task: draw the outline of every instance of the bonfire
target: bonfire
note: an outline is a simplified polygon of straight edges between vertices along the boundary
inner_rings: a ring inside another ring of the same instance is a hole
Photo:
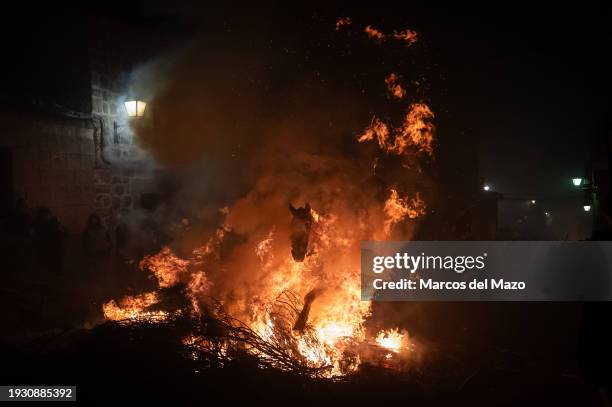
[[[125,324],[145,322],[170,323],[180,318],[189,320],[190,329],[182,341],[192,357],[208,360],[218,366],[245,355],[254,358],[260,366],[319,377],[342,377],[356,372],[364,363],[402,369],[410,363],[415,347],[407,332],[392,326],[377,332],[368,332],[365,323],[372,313],[372,302],[360,300],[360,245],[363,240],[409,239],[419,218],[426,214],[427,206],[412,182],[421,172],[419,163],[432,157],[434,150],[434,114],[427,104],[419,101],[406,103],[402,120],[397,125],[374,116],[362,133],[352,135],[354,146],[368,152],[359,160],[328,152],[292,151],[289,157],[277,157],[261,172],[249,191],[231,205],[219,209],[223,219],[212,233],[203,233],[198,244],[178,240],[160,251],[140,260],[140,269],[157,282],[157,290],[108,301],[103,307],[105,319]],[[395,103],[404,103],[408,96],[400,75],[390,73],[380,81]],[[384,161],[398,163],[402,173],[394,178],[377,175],[377,166]],[[418,38],[413,31],[407,30],[388,36],[411,44]],[[380,41],[387,37],[368,25],[364,30],[369,37]],[[335,28],[340,31],[351,23],[349,19],[342,19]]]

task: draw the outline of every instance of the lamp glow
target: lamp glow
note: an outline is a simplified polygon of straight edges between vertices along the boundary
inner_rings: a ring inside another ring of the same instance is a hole
[[[490,186],[488,185],[484,185],[483,188],[484,191],[488,191],[490,190]]]
[[[582,178],[573,178],[572,181],[574,186],[579,187],[582,183]]]
[[[147,103],[139,100],[129,100],[124,102],[125,107],[128,115],[130,117],[143,117],[145,112],[146,104]]]
[[[536,200],[531,200],[531,204],[535,204],[536,202]]]
[[[583,208],[585,212],[589,212],[591,210],[591,206],[589,205],[584,205]]]

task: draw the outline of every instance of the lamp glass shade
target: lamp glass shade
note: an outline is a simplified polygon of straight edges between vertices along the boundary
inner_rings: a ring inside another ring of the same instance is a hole
[[[130,117],[143,117],[145,112],[146,104],[147,103],[142,101],[136,100],[129,100],[124,102],[125,107],[128,115]]]
[[[139,117],[143,117],[145,112],[146,104],[146,102],[141,101],[137,101],[136,104],[136,116]]]
[[[572,179],[573,185],[577,187],[581,185],[582,181],[582,178],[574,178]]]

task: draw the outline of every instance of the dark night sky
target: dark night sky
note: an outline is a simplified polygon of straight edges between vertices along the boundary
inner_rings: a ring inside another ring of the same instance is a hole
[[[537,6],[529,4],[511,6],[491,3],[487,6],[466,4],[450,7],[432,2],[412,2],[404,7],[376,9],[347,7],[340,3],[331,8],[316,10],[213,10],[192,5],[171,5],[161,1],[144,3],[144,13],[176,13],[187,21],[214,26],[222,22],[240,21],[253,26],[278,26],[284,24],[302,36],[321,30],[335,17],[350,16],[359,24],[369,24],[387,31],[397,28],[412,27],[420,33],[423,47],[411,58],[422,58],[419,68],[429,82],[428,98],[457,130],[467,130],[478,136],[482,174],[499,190],[510,194],[551,196],[564,195],[567,177],[584,170],[585,160],[589,158],[610,122],[610,54],[612,50],[612,20],[608,9],[599,3],[582,2],[579,6],[564,6],[554,2]]]
[[[440,131],[458,137],[466,133],[477,138],[480,173],[494,189],[509,195],[534,197],[554,210],[571,212],[583,198],[570,188],[568,179],[575,174],[582,175],[587,159],[600,153],[603,148],[602,138],[610,125],[610,57],[612,49],[612,26],[608,8],[598,3],[583,2],[563,7],[559,2],[536,6],[526,4],[513,6],[491,3],[487,6],[462,4],[451,8],[431,2],[413,2],[401,8],[368,9],[347,7],[348,2],[334,4],[326,9],[212,9],[196,2],[161,1],[118,3],[105,12],[122,17],[171,18],[205,33],[213,33],[216,40],[224,41],[224,33],[232,32],[224,46],[232,47],[241,32],[246,36],[261,31],[276,32],[288,55],[311,54],[314,62],[294,69],[306,71],[318,63],[334,65],[338,53],[352,53],[351,49],[338,44],[338,36],[330,26],[340,16],[350,16],[360,26],[371,24],[385,31],[414,27],[420,34],[420,41],[408,57],[391,50],[388,60],[361,61],[355,56],[350,56],[329,71],[333,77],[352,69],[353,84],[365,81],[359,73],[368,69],[386,72],[397,67],[414,71],[413,78],[424,79],[426,90],[419,96],[427,100],[437,114]],[[11,42],[9,49],[19,49],[17,35],[5,33],[4,42]],[[22,65],[10,72],[28,71]],[[279,80],[291,80],[291,74],[284,78],[279,73]],[[88,12],[97,12],[103,8],[91,7]],[[20,65],[14,58],[11,66]],[[44,39],[37,34],[30,38]],[[52,23],[44,29],[54,29]]]
[[[571,176],[583,175],[588,159],[603,156],[604,136],[612,123],[610,119],[610,57],[612,49],[612,27],[609,9],[601,4],[584,2],[579,5],[564,6],[559,3],[514,6],[491,3],[487,6],[462,4],[451,8],[430,2],[412,2],[404,7],[377,9],[348,7],[341,3],[324,10],[221,10],[199,9],[192,6],[169,6],[160,1],[157,6],[144,8],[150,13],[174,11],[186,20],[214,27],[222,21],[230,27],[235,20],[256,27],[267,26],[282,32],[295,31],[300,38],[317,37],[321,41],[308,44],[305,48],[319,45],[325,54],[325,41],[339,41],[322,34],[338,16],[351,16],[356,24],[370,24],[385,31],[410,27],[421,33],[420,44],[406,57],[391,55],[387,61],[374,61],[385,69],[415,69],[414,76],[427,80],[427,90],[423,96],[437,112],[441,140],[451,134],[456,138],[466,134],[477,138],[480,173],[492,188],[509,196],[530,197],[538,200],[538,212],[552,211],[562,238],[570,230],[570,238],[586,237],[591,219],[580,211],[584,197],[570,186]],[[524,214],[534,215],[522,206],[504,202],[501,223],[511,223]],[[397,59],[406,58],[419,61],[406,63]],[[365,68],[356,64],[355,71]]]

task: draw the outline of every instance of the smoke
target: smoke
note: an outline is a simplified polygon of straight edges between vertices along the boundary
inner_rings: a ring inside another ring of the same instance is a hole
[[[196,40],[189,46],[141,67],[133,75],[132,89],[140,95],[147,95],[147,121],[133,127],[138,145],[151,154],[158,164],[178,176],[181,193],[176,198],[176,205],[187,207],[190,213],[197,213],[210,203],[223,206],[244,195],[264,176],[274,173],[300,172],[297,167],[304,165],[303,156],[327,157],[329,161],[339,161],[334,167],[350,180],[372,178],[371,174],[363,174],[365,168],[375,165],[376,150],[355,146],[355,135],[361,133],[370,119],[367,102],[359,88],[350,89],[337,83],[338,75],[331,73],[326,76],[325,67],[315,66],[313,71],[295,65],[297,58],[287,57],[283,45],[269,46],[269,37],[264,34],[257,38],[242,42],[242,46],[229,40]],[[313,158],[308,165],[310,177],[316,177],[314,169],[318,164],[322,173],[331,171],[329,163],[322,159],[317,162]],[[388,164],[394,174],[385,174],[382,183],[397,183],[401,165]],[[295,199],[304,180],[296,181],[287,193],[286,200]],[[407,185],[416,181],[411,171],[403,171],[400,182]],[[341,81],[352,77],[352,71],[340,75]],[[344,163],[356,161],[360,163],[339,168]]]
[[[368,122],[368,114],[356,94],[336,89],[333,83],[325,82],[311,73],[307,74],[292,66],[293,59],[282,59],[283,50],[271,49],[263,44],[268,40],[265,36],[244,45],[221,46],[217,41],[196,41],[186,48],[141,67],[134,73],[132,87],[138,94],[148,95],[147,118],[145,123],[134,125],[133,129],[138,145],[151,154],[159,165],[178,177],[181,191],[174,204],[188,208],[188,212],[196,213],[212,202],[218,207],[230,203],[250,190],[262,178],[271,172],[284,173],[304,164],[304,160],[295,157],[316,156],[347,161],[362,153],[354,145],[354,136]],[[312,178],[314,166],[321,165],[321,171],[330,171],[329,163],[312,159],[308,166]],[[294,199],[303,180],[296,179],[285,200]]]

